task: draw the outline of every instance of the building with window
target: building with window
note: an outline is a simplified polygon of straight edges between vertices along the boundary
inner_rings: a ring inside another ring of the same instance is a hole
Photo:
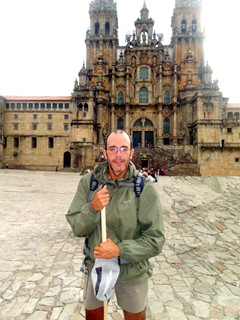
[[[134,21],[135,31],[131,34],[127,34],[124,46],[119,45],[117,4],[112,0],[93,0],[89,5],[90,28],[86,33],[86,60],[78,74],[71,97],[38,97],[34,98],[14,97],[3,97],[4,112],[2,162],[8,163],[9,167],[47,169],[69,167],[79,170],[93,167],[101,158],[101,151],[107,134],[114,129],[124,129],[132,136],[135,153],[133,160],[138,167],[160,167],[173,168],[176,173],[181,169],[188,168],[185,174],[217,175],[238,175],[240,168],[240,132],[239,105],[228,105],[228,99],[223,96],[219,89],[217,81],[212,81],[212,71],[209,65],[205,63],[203,46],[204,36],[201,24],[201,0],[176,0],[171,21],[172,35],[169,45],[162,44],[163,35],[154,30],[154,21],[150,16],[145,1],[140,11],[140,16]]]
[[[58,168],[67,167],[71,167],[69,150],[70,142],[71,112],[72,101],[71,96],[67,97],[20,97],[14,96],[12,97],[6,97],[2,98],[2,104],[4,104],[4,116],[2,152],[2,165],[7,163],[10,168],[32,169],[45,170],[52,170]]]

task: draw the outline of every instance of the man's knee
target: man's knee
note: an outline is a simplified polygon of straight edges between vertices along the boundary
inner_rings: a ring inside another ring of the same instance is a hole
[[[146,309],[144,309],[144,310],[138,313],[131,313],[127,311],[123,310],[124,314],[124,319],[127,320],[146,320]]]
[[[86,316],[86,320],[103,320],[104,318],[104,310],[102,306],[101,308],[99,308],[91,310],[87,310],[87,309],[85,310]]]

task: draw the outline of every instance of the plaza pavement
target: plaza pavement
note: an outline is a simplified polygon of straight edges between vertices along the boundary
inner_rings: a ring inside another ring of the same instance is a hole
[[[150,281],[148,309],[147,307],[148,320],[240,319],[240,177],[165,177],[159,177],[159,182],[155,185],[159,191],[163,208],[166,237],[166,242],[162,254],[152,259],[154,274]],[[74,195],[80,178],[79,173],[22,171],[16,170],[0,171],[0,320],[84,320],[84,311],[82,303],[82,273],[79,271],[82,259],[82,239],[74,237],[66,220],[65,215]],[[114,297],[109,304],[109,320],[123,320],[122,312],[117,306]]]

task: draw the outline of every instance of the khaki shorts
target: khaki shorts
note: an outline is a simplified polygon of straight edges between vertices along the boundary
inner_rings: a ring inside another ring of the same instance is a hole
[[[118,280],[115,287],[115,292],[118,304],[122,309],[131,313],[136,313],[140,312],[144,310],[146,306],[148,287],[148,279],[140,282],[128,284],[120,284]],[[103,302],[97,299],[94,295],[93,287],[91,277],[91,269],[85,268],[84,289],[84,306],[86,310],[91,310],[99,308],[103,306]]]

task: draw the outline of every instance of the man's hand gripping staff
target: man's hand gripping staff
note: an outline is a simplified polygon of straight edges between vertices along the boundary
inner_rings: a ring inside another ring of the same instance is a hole
[[[111,240],[113,239],[107,239],[106,224],[106,212],[105,208],[109,202],[110,200],[110,196],[106,185],[98,191],[95,194],[91,204],[93,209],[96,211],[100,211],[101,209],[101,223],[102,237],[102,241],[99,245],[94,248],[94,257],[96,258],[109,259],[117,257],[120,255],[120,250],[117,244],[116,244]]]

